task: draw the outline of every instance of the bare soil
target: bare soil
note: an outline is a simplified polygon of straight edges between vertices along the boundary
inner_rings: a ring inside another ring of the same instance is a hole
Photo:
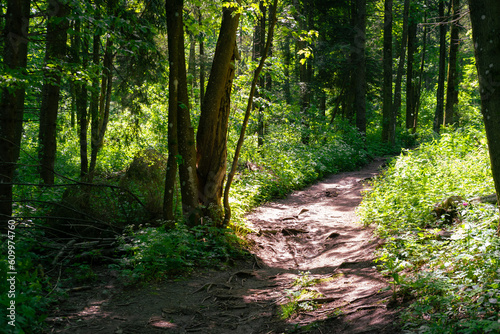
[[[388,307],[391,295],[388,282],[376,271],[373,253],[379,242],[373,235],[372,230],[358,225],[355,210],[362,198],[361,191],[366,188],[366,181],[376,175],[384,161],[379,158],[360,170],[333,175],[306,189],[292,193],[287,198],[263,205],[248,215],[249,226],[256,232],[247,235],[254,259],[239,263],[229,269],[200,271],[181,281],[168,281],[148,286],[124,287],[111,270],[100,271],[97,285],[82,290],[70,292],[69,298],[57,307],[47,320],[51,327],[50,333],[211,333],[215,334],[234,333],[398,333],[396,310]],[[310,291],[299,298],[303,307],[297,306],[289,318],[282,319],[282,306],[293,299],[293,291]],[[301,281],[302,285],[293,284]]]

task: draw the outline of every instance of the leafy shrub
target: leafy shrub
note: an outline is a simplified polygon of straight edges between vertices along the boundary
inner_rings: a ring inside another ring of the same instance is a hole
[[[149,227],[136,231],[130,231],[123,236],[121,249],[127,253],[120,266],[123,270],[124,277],[130,278],[129,283],[133,283],[145,280],[160,280],[165,277],[190,273],[195,268],[212,266],[223,263],[228,263],[242,256],[241,247],[237,247],[238,239],[227,230],[222,230],[206,226],[200,226],[190,229],[179,223],[176,228],[168,231],[161,227],[155,228]]]
[[[385,274],[392,277],[397,297],[401,298],[412,297],[412,303],[403,313],[402,322],[409,333],[477,333],[498,332],[500,304],[500,242],[496,234],[499,213],[493,205],[469,201],[475,197],[494,193],[488,154],[483,133],[470,129],[444,134],[440,140],[421,145],[418,149],[405,152],[391,163],[386,172],[374,181],[373,188],[366,196],[358,211],[365,225],[374,224],[379,235],[385,239],[385,244],[379,251],[380,267]],[[431,214],[434,204],[450,196],[461,196],[464,200],[457,209],[458,215],[454,221],[448,222]]]
[[[45,275],[43,266],[40,264],[42,257],[34,245],[37,245],[36,240],[36,235],[31,236],[22,232],[17,227],[15,238],[15,254],[16,258],[15,269],[15,299],[10,299],[8,293],[10,289],[9,283],[3,274],[0,283],[0,306],[4,311],[8,308],[11,300],[15,300],[16,309],[15,320],[15,328],[7,323],[10,319],[6,317],[6,312],[0,319],[0,328],[4,329],[6,333],[10,332],[15,333],[39,333],[44,327],[44,321],[49,307],[56,299],[58,292],[56,288],[55,282]],[[7,274],[10,271],[7,254],[7,238],[5,238],[0,251],[0,271]]]

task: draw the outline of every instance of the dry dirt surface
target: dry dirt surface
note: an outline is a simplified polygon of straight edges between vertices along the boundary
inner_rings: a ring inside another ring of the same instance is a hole
[[[88,290],[71,292],[69,298],[47,319],[51,327],[50,333],[211,333],[215,334],[232,333],[274,333],[398,333],[396,311],[388,307],[391,294],[387,280],[375,270],[373,253],[378,243],[371,230],[356,223],[355,209],[362,199],[361,191],[366,188],[366,181],[376,175],[384,161],[378,158],[361,170],[334,175],[306,189],[295,192],[286,198],[262,206],[249,214],[248,219],[251,229],[255,231],[247,236],[252,247],[253,259],[224,270],[201,271],[182,281],[168,281],[144,287],[122,287],[111,271],[102,271],[100,283]],[[283,320],[282,306],[293,301],[290,316]]]

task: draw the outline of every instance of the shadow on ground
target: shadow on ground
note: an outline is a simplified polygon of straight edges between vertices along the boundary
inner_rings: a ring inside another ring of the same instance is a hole
[[[252,253],[248,261],[240,262],[230,269],[198,272],[181,281],[168,281],[147,286],[125,287],[119,285],[113,271],[104,268],[99,274],[101,284],[87,290],[73,291],[67,300],[56,309],[47,320],[51,327],[50,333],[211,333],[215,334],[240,333],[398,333],[396,311],[387,307],[391,294],[386,280],[375,269],[373,253],[378,244],[371,231],[356,223],[355,208],[361,200],[363,181],[376,175],[383,160],[378,160],[359,171],[337,174],[304,190],[293,193],[289,197],[261,207],[247,216],[253,232],[248,235]],[[284,309],[289,317],[283,319]]]

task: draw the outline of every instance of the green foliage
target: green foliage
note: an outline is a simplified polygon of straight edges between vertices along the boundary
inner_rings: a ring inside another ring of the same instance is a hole
[[[124,278],[130,283],[134,283],[142,281],[160,280],[166,277],[176,276],[190,273],[196,268],[209,267],[230,262],[243,255],[238,239],[228,231],[205,226],[200,226],[190,229],[179,223],[174,230],[166,231],[163,227],[155,228],[149,227],[125,233],[121,241],[121,249],[127,253],[120,266]]]
[[[257,170],[242,169],[233,183],[230,196],[236,221],[239,221],[244,213],[254,206],[277,197],[283,197],[291,191],[305,186],[329,174],[347,170],[353,170],[369,161],[371,155],[365,148],[365,141],[354,128],[346,123],[334,129],[325,124],[317,123],[311,124],[309,131],[310,142],[306,144],[301,143],[301,125],[283,120],[281,124],[269,124],[264,145],[260,147],[257,146],[257,135],[250,135],[247,139],[245,148],[240,157],[240,161],[252,163]]]
[[[297,277],[292,285],[294,286],[307,287],[313,286],[319,283],[321,279],[315,279],[310,277],[311,272],[307,271],[308,272],[299,272],[299,277]]]
[[[369,193],[361,205],[360,210],[365,224],[384,222],[378,225],[379,233],[384,237],[402,228],[407,229],[416,228],[433,227],[431,212],[434,204],[447,197],[454,195],[466,198],[493,193],[493,182],[491,178],[490,166],[483,134],[474,130],[464,130],[453,133],[444,133],[441,140],[422,144],[418,149],[404,152],[392,162],[385,173],[380,177],[374,190]]]
[[[316,310],[319,306],[313,299],[323,296],[322,294],[309,287],[319,284],[320,279],[314,279],[309,276],[311,272],[299,272],[299,275],[293,283],[294,289],[285,290],[288,301],[287,303],[281,305],[281,318],[286,319],[290,318],[298,314],[300,312]]]
[[[386,240],[379,252],[380,267],[383,273],[391,277],[396,300],[413,300],[402,316],[402,323],[410,333],[479,333],[498,332],[499,327],[500,269],[500,242],[496,234],[498,222],[498,213],[495,206],[469,200],[475,197],[494,193],[494,188],[484,134],[472,129],[463,129],[456,132],[444,134],[440,140],[421,145],[418,149],[405,152],[391,163],[386,172],[373,182],[373,190],[367,194],[358,211],[365,225],[375,224],[378,234]],[[450,221],[432,214],[435,204],[451,196],[459,196],[464,199],[456,206],[456,218]]]
[[[6,323],[11,320],[6,317],[6,312],[0,319],[0,328],[6,329],[13,329],[11,333],[39,333],[44,327],[44,321],[47,315],[47,311],[50,305],[55,301],[60,294],[56,288],[57,284],[56,280],[52,279],[45,275],[43,266],[39,263],[43,262],[43,257],[40,253],[39,249],[35,248],[37,237],[43,236],[39,233],[32,235],[27,233],[27,229],[22,232],[19,226],[16,228],[15,243],[15,298],[13,299],[9,298],[10,285],[7,280],[10,276],[3,275],[0,284],[0,306],[4,310],[6,310],[11,300],[15,300],[16,309],[15,320],[15,329]],[[9,266],[7,254],[7,237],[1,244],[0,257],[0,271],[6,274],[12,271]]]

